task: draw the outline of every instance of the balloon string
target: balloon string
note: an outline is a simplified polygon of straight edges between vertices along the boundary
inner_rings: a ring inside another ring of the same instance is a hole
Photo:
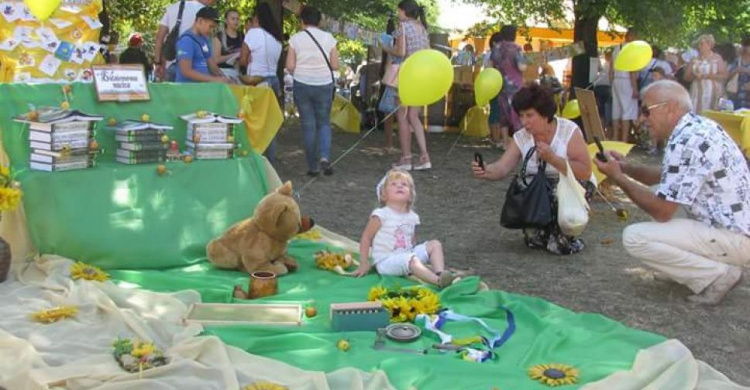
[[[392,111],[385,116],[384,116],[382,120],[377,123],[363,135],[358,139],[336,159],[330,164],[331,169],[332,168],[345,157],[349,154],[365,139],[384,122],[396,113],[401,106],[398,106]],[[295,191],[295,197],[299,200],[301,199],[303,191],[310,185],[317,180],[320,176],[315,176],[309,180],[297,191]]]

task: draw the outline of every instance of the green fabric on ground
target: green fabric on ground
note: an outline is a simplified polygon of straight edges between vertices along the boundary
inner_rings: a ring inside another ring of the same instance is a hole
[[[452,352],[441,354],[432,349],[427,356],[373,350],[374,332],[353,332],[335,333],[330,330],[329,303],[366,301],[370,287],[380,284],[387,286],[410,285],[409,281],[402,278],[382,277],[372,274],[364,278],[350,278],[315,268],[313,254],[326,246],[305,241],[292,241],[288,252],[300,261],[300,270],[279,279],[279,295],[251,302],[299,302],[305,306],[313,303],[318,310],[317,317],[304,319],[303,327],[239,326],[207,328],[207,332],[218,336],[227,343],[254,353],[283,361],[304,369],[330,371],[349,366],[365,370],[383,369],[396,388],[407,389],[413,386],[420,389],[542,389],[547,387],[527,378],[527,369],[534,365],[557,362],[571,365],[581,370],[580,384],[596,381],[617,371],[630,369],[637,351],[666,340],[661,336],[629,328],[600,315],[573,312],[540,299],[496,291],[477,292],[478,278],[469,278],[443,291],[440,296],[443,306],[462,314],[481,317],[492,327],[502,332],[507,326],[502,304],[512,310],[516,318],[517,330],[507,343],[497,350],[498,355],[494,360],[483,363],[466,362]],[[206,262],[188,267],[159,271],[111,271],[115,279],[155,291],[174,291],[191,286],[202,293],[205,302],[229,302],[233,285],[240,284],[247,288],[248,277],[243,273],[216,269]],[[449,323],[443,328],[456,337],[467,337],[485,333],[474,323]],[[426,331],[418,341],[405,344],[388,341],[388,345],[416,349],[427,348],[439,341],[437,336]],[[336,349],[336,342],[343,337],[351,341],[351,351],[343,352]],[[247,303],[251,301],[233,300],[238,303]]]
[[[204,160],[191,163],[167,162],[168,173],[162,177],[156,173],[156,164],[129,166],[112,162],[116,147],[113,133],[103,129],[102,122],[95,136],[104,153],[98,156],[96,167],[84,170],[54,173],[28,170],[29,149],[27,125],[11,121],[12,117],[28,112],[30,106],[58,105],[63,100],[60,85],[0,85],[0,103],[4,111],[0,123],[5,148],[24,193],[24,204],[30,236],[39,252],[56,254],[107,268],[163,268],[192,264],[205,258],[205,245],[212,238],[220,234],[230,225],[251,215],[258,201],[268,192],[262,160],[255,154],[228,160]],[[71,107],[88,113],[119,119],[140,119],[141,115],[148,114],[154,122],[171,124],[175,128],[168,134],[184,147],[186,123],[178,117],[201,109],[226,115],[236,115],[237,103],[227,86],[218,84],[150,84],[152,101],[144,103],[96,103],[92,84],[75,84],[72,90]],[[242,150],[250,150],[242,124],[235,133]]]
[[[197,161],[192,164],[168,163],[169,175],[158,177],[154,165],[127,166],[111,163],[115,147],[112,135],[100,130],[96,138],[106,153],[99,158],[100,164],[91,170],[57,173],[28,171],[28,133],[23,125],[11,122],[11,117],[29,111],[28,104],[57,105],[63,100],[60,85],[0,85],[0,101],[4,114],[0,121],[3,141],[25,193],[24,205],[31,237],[41,253],[53,253],[107,268],[117,282],[130,286],[165,292],[195,288],[206,302],[232,302],[233,285],[247,286],[248,276],[238,271],[219,270],[205,262],[205,244],[233,223],[250,215],[256,204],[268,190],[261,160],[257,155],[225,161]],[[466,362],[453,353],[440,354],[431,350],[427,356],[373,350],[374,332],[330,332],[328,307],[330,303],[365,301],[370,288],[381,283],[387,286],[411,284],[407,280],[370,275],[363,278],[348,278],[314,268],[313,254],[326,246],[306,241],[293,241],[288,252],[302,263],[298,272],[279,278],[280,293],[261,302],[289,301],[316,305],[318,316],[304,320],[303,327],[241,326],[207,328],[229,344],[306,369],[329,371],[344,367],[384,370],[397,388],[442,389],[542,389],[547,387],[527,378],[527,369],[534,365],[557,362],[573,365],[581,371],[581,383],[589,383],[630,367],[638,351],[665,340],[660,336],[632,329],[599,315],[574,313],[540,299],[495,291],[477,292],[478,279],[470,278],[441,292],[443,306],[461,314],[483,317],[489,325],[502,331],[507,326],[502,304],[516,315],[517,331],[497,352],[496,360],[483,363]],[[72,108],[119,119],[139,118],[146,112],[153,121],[176,125],[172,138],[184,141],[185,125],[177,116],[201,109],[232,116],[237,110],[236,102],[226,86],[206,84],[184,85],[150,85],[152,103],[95,103],[92,85],[73,85]],[[458,337],[476,336],[481,330],[472,323],[448,323],[444,329]],[[424,334],[417,342],[397,345],[406,348],[426,348],[438,341],[436,335]],[[335,341],[349,338],[352,348],[347,352],[337,350]],[[239,143],[248,148],[245,131],[235,132]]]

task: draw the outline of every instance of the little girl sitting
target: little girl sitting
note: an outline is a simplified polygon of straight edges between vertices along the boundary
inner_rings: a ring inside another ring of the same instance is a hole
[[[370,269],[370,251],[372,247],[372,259],[378,273],[382,275],[413,275],[421,281],[435,285],[441,288],[448,286],[453,282],[454,276],[444,270],[444,257],[442,245],[439,241],[433,240],[414,246],[416,242],[415,228],[420,222],[419,216],[412,210],[416,195],[413,178],[408,172],[397,169],[391,169],[376,187],[376,193],[381,207],[374,210],[371,214],[360,241],[360,265],[353,275],[358,276],[366,275]],[[424,265],[429,262],[432,270]]]

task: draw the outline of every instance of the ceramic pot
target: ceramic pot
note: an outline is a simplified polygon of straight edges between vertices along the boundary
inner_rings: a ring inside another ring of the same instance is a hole
[[[267,271],[259,271],[253,272],[250,276],[249,296],[250,299],[260,298],[276,294],[278,291],[278,281],[275,273]]]
[[[11,264],[11,249],[9,244],[0,236],[0,284],[6,280]]]

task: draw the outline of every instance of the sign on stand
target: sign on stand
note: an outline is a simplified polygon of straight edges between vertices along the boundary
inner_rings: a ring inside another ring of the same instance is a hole
[[[97,95],[99,101],[118,101],[122,102],[150,100],[148,85],[143,65],[139,64],[112,64],[110,65],[96,65],[92,67]]]

